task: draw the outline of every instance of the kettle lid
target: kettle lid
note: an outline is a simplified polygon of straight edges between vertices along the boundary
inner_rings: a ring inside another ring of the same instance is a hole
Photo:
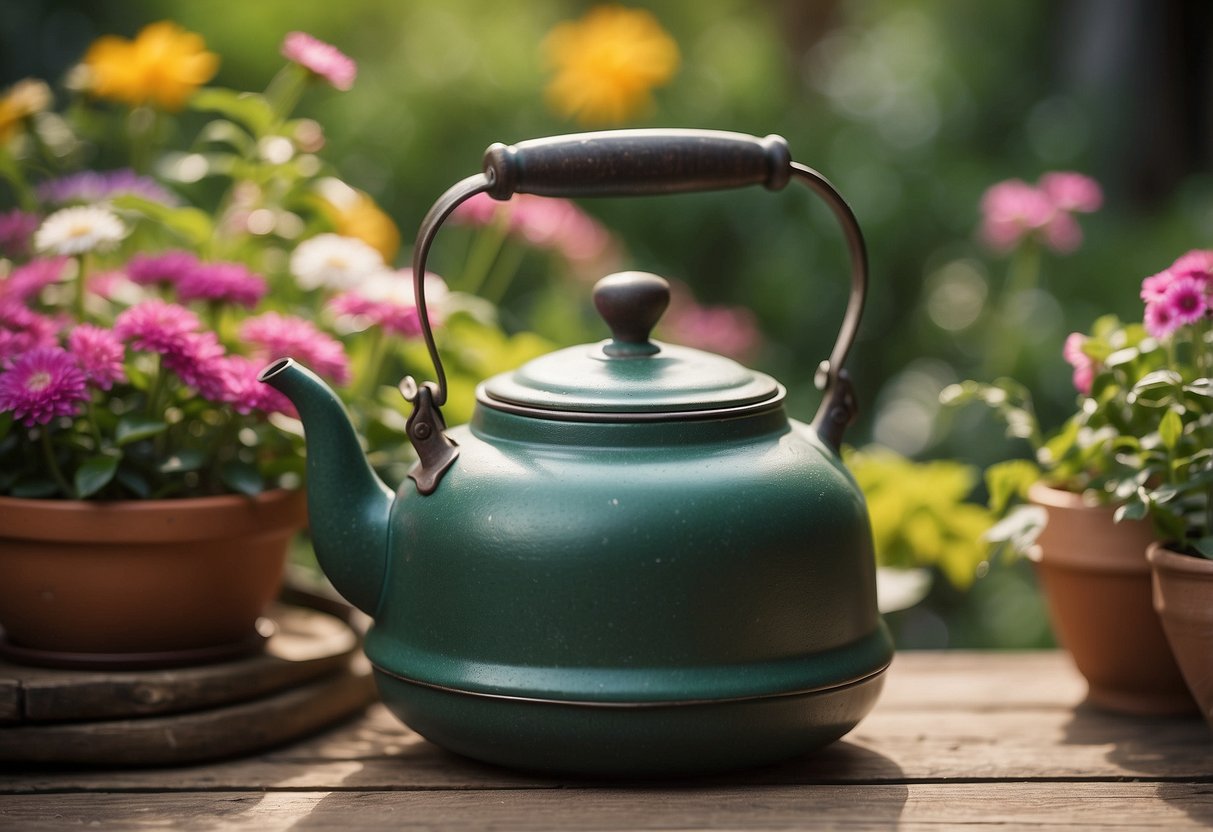
[[[651,340],[649,334],[670,301],[669,283],[657,275],[640,272],[624,272],[605,277],[594,287],[594,303],[614,337],[602,342],[563,349],[532,360],[519,369],[493,377],[483,384],[477,397],[484,406],[549,418],[607,421],[701,418],[766,409],[780,405],[785,391],[772,377],[749,369],[728,358],[700,350]]]

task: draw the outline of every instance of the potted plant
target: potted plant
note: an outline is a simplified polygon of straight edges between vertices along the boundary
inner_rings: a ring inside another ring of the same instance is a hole
[[[1040,427],[1029,390],[1009,377],[989,383],[969,381],[945,389],[942,400],[953,405],[977,400],[995,409],[1006,424],[1008,435],[1029,442],[1033,460],[1012,460],[992,466],[986,473],[991,508],[1004,518],[987,534],[994,543],[1032,558],[1045,594],[1054,632],[1088,682],[1090,702],[1108,710],[1138,714],[1190,713],[1193,706],[1151,604],[1150,573],[1144,550],[1157,538],[1142,506],[1133,503],[1135,490],[1143,481],[1136,457],[1156,443],[1157,408],[1142,398],[1142,385],[1153,385],[1168,356],[1152,318],[1141,324],[1125,324],[1112,315],[1097,320],[1090,334],[1072,333],[1062,351],[1072,368],[1077,397],[1075,412],[1057,431],[1047,436]],[[1043,180],[1035,198],[1018,188],[995,199],[994,188],[986,199],[986,235],[1012,245],[1014,230],[1025,236],[1033,229],[1047,242],[1047,193],[1049,180],[1061,206],[1083,203],[1088,209],[1098,205],[1094,183],[1067,173],[1061,179]]]
[[[313,82],[348,90],[357,72],[352,59],[303,33],[287,34],[281,49],[287,63],[262,94],[205,86],[219,62],[197,35],[165,21],[147,26],[132,40],[102,36],[68,77],[68,106],[56,113],[48,84],[23,80],[0,97],[0,200],[10,200],[11,210],[0,210],[0,625],[8,654],[32,661],[124,665],[215,658],[257,645],[255,622],[277,590],[289,541],[305,524],[301,437],[268,424],[293,425],[290,403],[255,378],[265,362],[290,353],[360,397],[394,380],[390,345],[417,333],[410,278],[387,265],[400,241],[394,225],[368,197],[337,179],[317,154],[325,142],[319,124],[290,114],[304,89]],[[402,431],[403,418],[386,405],[367,414],[366,433]],[[191,144],[172,143],[192,129],[201,112],[208,115]]]
[[[1150,354],[1157,368],[1139,379],[1130,393],[1139,419],[1137,441],[1124,443],[1123,459],[1127,467],[1117,489],[1124,501],[1119,513],[1124,517],[1149,519],[1158,540],[1150,544],[1147,556],[1153,572],[1153,601],[1179,667],[1206,720],[1213,722],[1213,566],[1213,434],[1213,352],[1210,348],[1213,312],[1213,251],[1195,250],[1184,254],[1165,270],[1143,280],[1144,321],[1153,339],[1141,352]]]

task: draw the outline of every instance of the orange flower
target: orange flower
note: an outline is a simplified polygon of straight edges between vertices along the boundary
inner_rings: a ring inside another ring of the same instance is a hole
[[[186,30],[171,21],[162,21],[145,26],[133,41],[115,36],[101,36],[90,47],[83,60],[87,73],[87,88],[96,96],[136,106],[150,103],[166,110],[179,110],[198,87],[210,80],[218,70],[219,56],[206,50],[204,40],[197,34]]]
[[[46,109],[51,101],[51,93],[48,86],[43,82],[35,79],[24,79],[12,86],[0,99],[0,145],[19,134],[24,119]]]
[[[336,179],[328,178],[319,183],[319,191],[325,210],[337,234],[358,239],[370,246],[380,253],[386,263],[392,263],[399,250],[401,242],[400,233],[392,219],[383,211],[367,193],[355,189]]]
[[[561,114],[584,123],[618,123],[652,106],[651,90],[667,82],[678,68],[680,57],[677,45],[650,11],[614,5],[595,6],[581,20],[559,23],[543,41],[543,49],[556,74],[547,88],[549,103]]]

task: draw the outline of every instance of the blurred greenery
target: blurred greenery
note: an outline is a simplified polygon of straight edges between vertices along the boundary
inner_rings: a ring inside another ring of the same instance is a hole
[[[1026,453],[980,408],[940,411],[937,394],[947,384],[979,375],[1009,263],[985,251],[975,235],[981,193],[994,182],[1058,169],[1083,171],[1102,182],[1106,207],[1083,220],[1085,244],[1072,256],[1044,255],[1041,283],[1018,302],[1009,325],[1023,337],[1011,373],[1032,392],[1042,424],[1055,427],[1074,407],[1074,393],[1060,349],[1068,331],[1085,330],[1098,315],[1140,316],[1137,285],[1187,249],[1208,246],[1213,203],[1207,59],[1213,12],[1200,2],[1120,3],[1036,0],[832,0],[666,0],[646,4],[679,45],[682,65],[650,111],[612,127],[657,126],[714,128],[786,136],[795,158],[822,171],[851,202],[866,233],[872,262],[872,290],[858,342],[849,363],[863,411],[847,442],[880,444],[917,460],[954,458],[974,467]],[[274,73],[282,35],[298,28],[334,44],[359,62],[359,78],[350,93],[305,98],[300,109],[327,125],[326,157],[385,208],[409,240],[426,209],[447,186],[478,169],[486,145],[583,129],[550,111],[543,96],[550,75],[538,46],[555,23],[582,15],[593,4],[568,0],[535,0],[524,7],[487,0],[405,3],[394,0],[347,0],[342,3],[43,0],[0,6],[0,87],[32,74],[59,80],[96,35],[111,32],[129,36],[148,22],[169,17],[196,31],[224,58],[216,84],[257,88]],[[715,194],[581,202],[623,240],[623,264],[685,281],[703,303],[746,306],[754,312],[767,342],[751,363],[788,384],[792,414],[808,419],[817,405],[811,371],[829,352],[847,296],[845,250],[830,214],[807,193],[746,190]],[[1040,601],[1026,564],[983,565],[966,591],[940,580],[924,604],[891,617],[901,646],[1032,646],[1050,643]],[[604,335],[586,311],[586,281],[553,281],[530,254],[502,301],[508,326],[535,332],[507,345],[514,352]],[[454,230],[438,240],[432,266],[457,289],[467,242]],[[468,342],[469,364],[490,370],[497,344]]]

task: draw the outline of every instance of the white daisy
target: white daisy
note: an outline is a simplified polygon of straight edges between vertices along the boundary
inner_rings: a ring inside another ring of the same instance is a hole
[[[35,234],[34,243],[37,250],[47,253],[61,255],[76,255],[96,251],[106,251],[112,249],[126,236],[128,229],[117,215],[103,207],[86,205],[66,208],[52,214],[45,219]]]
[[[380,253],[363,241],[330,233],[325,233],[309,239],[299,244],[292,253],[290,260],[290,269],[300,287],[307,292],[323,287],[339,290],[353,288],[366,278],[383,270],[386,266]]]
[[[416,305],[412,270],[407,268],[396,271],[379,271],[360,283],[356,290],[358,294],[370,301],[404,307],[412,307]],[[432,308],[440,306],[448,291],[446,284],[440,276],[426,272],[425,287],[427,305]]]

